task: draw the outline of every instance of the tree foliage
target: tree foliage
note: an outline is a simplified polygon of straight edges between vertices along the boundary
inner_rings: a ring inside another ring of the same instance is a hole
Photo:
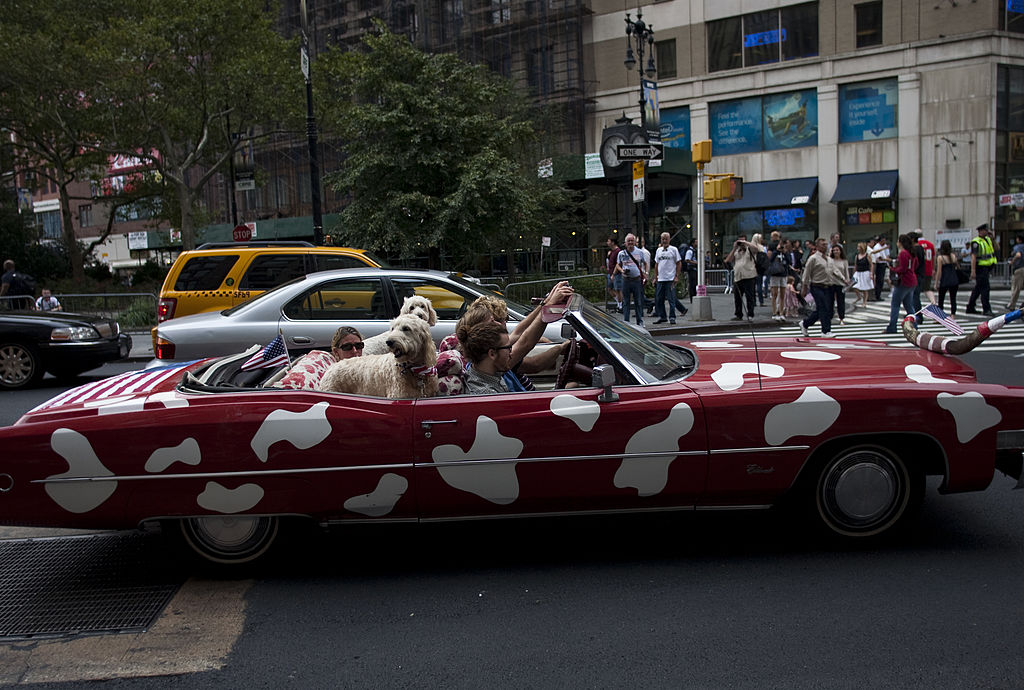
[[[365,51],[344,53],[330,51],[316,59],[314,80],[323,96],[317,107],[325,129],[339,136],[346,158],[340,170],[329,176],[329,183],[349,198],[338,228],[331,230],[335,241],[408,257],[431,250],[434,265],[440,249],[464,267],[474,255],[500,247],[511,248],[536,238],[553,209],[566,202],[565,192],[537,177],[535,111],[510,83],[481,66],[471,65],[450,54],[426,54],[379,25],[365,40]]]
[[[231,133],[288,121],[294,128],[303,104],[297,45],[276,33],[265,3],[254,0],[135,0],[110,20],[104,46],[96,47],[104,70],[102,82],[96,84],[96,97],[109,109],[112,125],[110,149],[146,159],[169,188],[167,210],[174,209],[170,219],[181,229],[183,248],[194,248],[194,220],[201,191],[215,173],[225,171],[237,145]]]

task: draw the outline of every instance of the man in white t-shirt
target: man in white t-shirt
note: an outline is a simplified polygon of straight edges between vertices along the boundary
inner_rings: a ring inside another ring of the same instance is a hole
[[[677,248],[670,244],[670,236],[669,232],[663,232],[660,237],[660,243],[655,253],[656,283],[654,272],[649,276],[649,282],[655,284],[655,311],[658,318],[654,323],[658,324],[665,323],[667,319],[671,324],[676,324],[676,313],[675,304],[676,300],[675,287],[680,274],[682,260]],[[666,320],[665,300],[669,305],[669,316]]]
[[[644,254],[636,244],[636,237],[632,234],[628,234],[625,239],[625,245],[618,254],[617,259],[616,272],[623,274],[623,300],[624,304],[623,313],[625,322],[630,321],[631,304],[635,306],[636,311],[635,318],[638,326],[643,326],[643,290],[649,267]]]
[[[880,300],[882,291],[890,264],[890,251],[885,237],[879,236],[876,240],[874,245],[870,247],[868,255],[874,266],[874,295],[876,301]]]

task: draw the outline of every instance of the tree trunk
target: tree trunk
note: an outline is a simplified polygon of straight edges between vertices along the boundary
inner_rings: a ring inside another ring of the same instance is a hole
[[[180,220],[180,226],[182,245],[182,250],[190,250],[195,249],[196,244],[194,222],[194,214],[193,191],[188,185],[182,182],[178,182],[177,185],[181,219]],[[180,179],[185,179],[185,174],[182,174]]]
[[[83,254],[75,234],[72,211],[71,213],[69,194],[67,188],[68,181],[64,180],[58,187],[62,219],[62,239],[70,262],[73,281],[80,285],[84,278]]]

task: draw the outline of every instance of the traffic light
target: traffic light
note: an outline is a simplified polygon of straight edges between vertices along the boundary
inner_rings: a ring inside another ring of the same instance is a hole
[[[704,203],[712,203],[728,202],[742,199],[743,191],[743,177],[728,175],[714,176],[706,176],[703,181],[704,187]]]
[[[703,140],[694,143],[692,146],[692,163],[698,163],[705,164],[710,162],[712,158],[712,144],[711,140]]]

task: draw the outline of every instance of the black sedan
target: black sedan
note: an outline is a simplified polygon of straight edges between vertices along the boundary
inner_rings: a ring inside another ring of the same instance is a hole
[[[16,389],[35,383],[48,371],[59,378],[71,377],[113,361],[127,357],[131,348],[131,336],[121,332],[117,321],[95,316],[61,312],[7,311],[0,313],[0,389]]]

